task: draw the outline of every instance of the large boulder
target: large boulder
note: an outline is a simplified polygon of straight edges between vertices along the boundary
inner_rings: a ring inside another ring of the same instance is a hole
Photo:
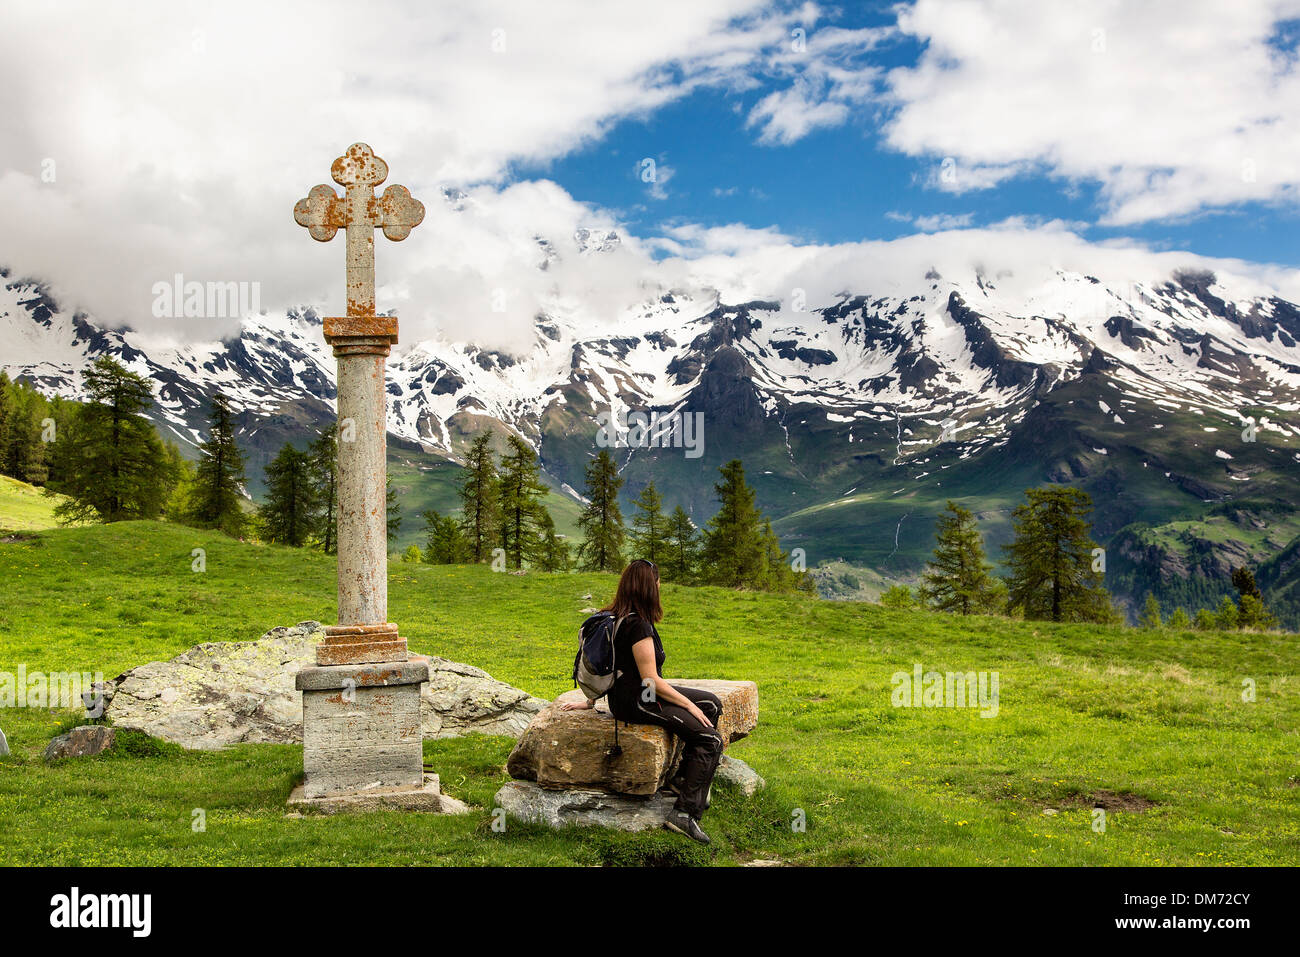
[[[496,794],[493,804],[509,816],[522,821],[543,824],[556,828],[572,824],[586,826],[603,826],[629,831],[637,831],[661,827],[674,806],[675,796],[668,791],[646,798],[626,796],[595,789],[575,789],[553,790],[544,788],[533,782],[516,780],[507,783]]]
[[[165,662],[149,662],[95,687],[86,695],[87,707],[99,706],[116,727],[135,729],[190,749],[210,750],[240,743],[297,743],[302,741],[302,694],[294,688],[296,675],[303,666],[315,663],[315,647],[325,634],[319,622],[309,621],[290,627],[276,627],[256,641],[202,643]],[[428,660],[432,680],[422,687],[421,728],[424,738],[446,738],[472,733],[519,735],[547,702],[501,682],[477,668],[431,656]]]
[[[533,781],[545,788],[595,788],[614,793],[645,796],[653,795],[667,782],[680,759],[680,742],[666,730],[654,725],[620,724],[618,736],[622,754],[613,755],[614,721],[603,698],[594,710],[563,711],[564,703],[581,703],[584,699],[580,689],[564,693],[539,713],[520,737],[507,762],[508,773],[517,780]],[[672,684],[711,691],[722,700],[723,712],[720,728],[728,744],[748,734],[757,724],[757,688],[755,682],[708,679],[683,679]]]
[[[75,728],[69,732],[55,737],[46,747],[43,756],[46,762],[64,758],[92,756],[114,748],[116,741],[116,733],[113,728],[101,725],[88,725]]]

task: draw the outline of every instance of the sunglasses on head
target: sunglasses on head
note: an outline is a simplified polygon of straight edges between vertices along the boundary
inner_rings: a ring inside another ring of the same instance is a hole
[[[635,562],[647,565],[654,571],[656,580],[660,579],[659,572],[657,565],[653,562],[647,559],[641,558],[643,559],[636,559]]]

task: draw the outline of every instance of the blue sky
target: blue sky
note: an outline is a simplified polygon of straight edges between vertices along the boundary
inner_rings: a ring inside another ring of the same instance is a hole
[[[1265,199],[1206,204],[1169,214],[1120,224],[1106,223],[1107,202],[1101,182],[1086,175],[1073,175],[1027,157],[1028,169],[987,189],[956,193],[934,188],[931,173],[941,156],[907,154],[888,144],[881,130],[894,113],[888,102],[861,104],[844,124],[814,130],[791,143],[763,143],[749,118],[757,103],[786,80],[768,75],[753,89],[737,91],[706,87],[649,114],[620,118],[605,135],[556,160],[512,164],[510,179],[551,178],[577,199],[612,210],[630,230],[644,236],[675,223],[696,223],[707,227],[740,223],[755,229],[772,227],[800,242],[827,244],[899,237],[939,227],[947,216],[949,225],[989,226],[1019,216],[1032,223],[1062,219],[1091,242],[1131,237],[1157,250],[1185,250],[1208,256],[1300,267],[1300,220],[1294,200]],[[929,45],[910,36],[895,36],[869,52],[870,64],[885,73],[898,67],[914,67]],[[830,10],[809,33],[832,26],[855,29],[893,23],[892,5],[846,11]],[[1282,20],[1267,38],[1268,47],[1294,60],[1300,28],[1296,20]],[[654,196],[638,174],[646,157],[671,174]],[[1171,139],[1167,164],[1172,170],[1184,161],[1178,141]],[[1195,122],[1195,117],[1167,117],[1153,122]]]

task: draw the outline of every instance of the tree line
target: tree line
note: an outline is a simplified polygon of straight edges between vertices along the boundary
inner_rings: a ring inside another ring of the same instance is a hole
[[[1013,541],[1005,546],[1007,575],[993,576],[974,514],[950,499],[936,526],[936,546],[915,596],[907,585],[895,585],[882,594],[881,603],[898,609],[919,604],[934,610],[960,614],[1002,614],[1033,620],[1119,624],[1125,620],[1104,584],[1104,551],[1091,538],[1091,498],[1085,491],[1073,487],[1051,486],[1026,490],[1026,502],[1013,511]],[[1243,566],[1231,574],[1239,600],[1224,595],[1217,610],[1201,609],[1194,620],[1180,607],[1165,622],[1158,602],[1149,591],[1138,624],[1144,628],[1269,629],[1278,623],[1265,607],[1252,572]]]
[[[334,425],[301,452],[287,443],[266,469],[267,493],[265,504],[254,508],[246,491],[245,458],[235,438],[236,422],[228,397],[218,392],[211,400],[207,438],[198,445],[198,462],[186,461],[176,443],[164,441],[144,414],[153,402],[150,381],[109,357],[100,357],[83,374],[84,402],[48,399],[0,374],[0,462],[3,473],[46,488],[48,494],[62,496],[54,514],[62,522],[167,519],[200,528],[220,530],[236,538],[250,535],[289,545],[315,544],[332,553],[337,546],[337,445]],[[389,537],[400,523],[400,509],[389,489]]]
[[[632,502],[635,511],[628,526],[618,498],[625,482],[608,450],[602,449],[585,467],[583,505],[577,521],[583,537],[574,550],[556,531],[554,521],[543,501],[550,491],[541,480],[536,452],[517,435],[506,436],[506,449],[499,458],[491,451],[491,433],[483,432],[474,438],[465,462],[465,476],[459,488],[460,517],[425,511],[427,539],[424,551],[413,545],[404,557],[408,560],[444,564],[502,561],[507,568],[533,567],[545,571],[619,571],[633,557],[655,562],[664,581],[778,591],[814,591],[813,581],[782,549],[769,521],[757,507],[755,491],[745,480],[743,464],[735,459],[720,468],[720,480],[714,487],[720,507],[704,528],[698,528],[680,504],[667,513],[661,493],[650,481]]]

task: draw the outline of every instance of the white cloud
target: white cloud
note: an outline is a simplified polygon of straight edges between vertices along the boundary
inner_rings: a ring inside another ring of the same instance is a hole
[[[743,87],[751,67],[786,32],[780,15],[765,11],[767,0],[660,0],[653,6],[550,0],[546,3],[485,0],[463,4],[230,1],[214,7],[158,0],[116,5],[74,2],[7,4],[0,39],[0,87],[7,91],[0,121],[0,264],[50,280],[64,304],[146,328],[153,283],[181,272],[188,280],[260,281],[265,306],[308,301],[341,307],[343,240],[319,247],[292,221],[292,205],[314,184],[329,181],[329,165],[352,141],[368,141],[391,165],[390,181],[407,185],[430,209],[430,219],[399,246],[379,239],[377,265],[380,283],[401,275],[415,289],[465,264],[460,235],[443,233],[436,223],[439,187],[499,181],[512,162],[555,158],[597,137],[620,117],[645,114],[706,84]],[[535,224],[512,223],[528,235],[582,218],[567,197]],[[489,229],[507,227],[508,218],[478,224],[485,256],[513,242]],[[520,209],[521,198],[508,190],[501,209]],[[41,181],[46,158],[54,160],[54,182]],[[478,267],[485,274],[502,266],[499,256]]]
[[[802,11],[801,35],[776,49],[767,64],[767,72],[774,77],[791,80],[790,85],[767,94],[749,111],[745,125],[759,128],[759,142],[770,145],[790,145],[818,129],[841,126],[854,114],[854,110],[871,102],[878,94],[877,86],[882,70],[869,60],[870,53],[897,32],[891,27],[851,30],[834,27],[811,28],[821,13],[814,4],[806,4]]]
[[[1279,21],[1300,15],[1300,1],[1278,0],[1224,3],[1219,0],[1145,0],[1139,3],[1087,0],[1058,5],[1029,0],[920,0],[900,13],[900,29],[927,44],[917,66],[890,71],[887,82],[895,112],[887,127],[888,144],[910,155],[953,160],[956,177],[945,181],[940,167],[930,172],[932,186],[956,192],[986,188],[1029,169],[1100,184],[1108,223],[1121,224],[1192,214],[1207,208],[1254,200],[1294,202],[1300,179],[1300,80],[1294,56],[1284,56],[1268,43]]]

